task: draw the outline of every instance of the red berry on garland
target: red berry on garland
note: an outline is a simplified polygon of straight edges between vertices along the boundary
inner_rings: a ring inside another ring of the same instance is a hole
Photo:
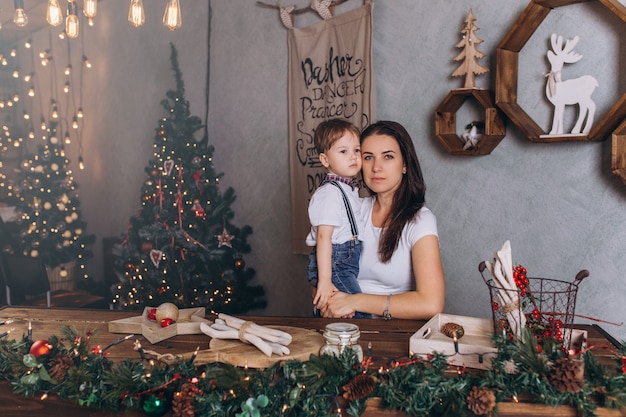
[[[151,308],[148,314],[148,318],[153,321],[156,320],[156,315],[157,309],[155,308]]]
[[[52,346],[48,341],[49,340],[38,340],[33,343],[30,349],[30,354],[31,354],[36,357],[40,357],[40,356],[49,354],[51,350]]]
[[[498,302],[493,302],[493,310],[496,311],[499,309],[499,305]]]
[[[160,323],[161,327],[167,327],[171,325],[174,321],[170,318],[163,318]]]

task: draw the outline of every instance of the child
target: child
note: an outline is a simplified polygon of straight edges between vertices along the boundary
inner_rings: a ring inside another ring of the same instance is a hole
[[[316,129],[314,135],[314,143],[319,155],[320,162],[329,171],[319,188],[314,193],[308,207],[309,218],[312,228],[306,239],[307,246],[314,246],[309,258],[308,276],[313,292],[313,303],[317,309],[323,309],[334,291],[340,291],[352,294],[361,292],[357,279],[359,268],[359,259],[361,251],[361,242],[358,238],[359,227],[362,222],[359,215],[361,202],[355,177],[360,173],[362,163],[360,151],[360,131],[351,123],[342,119],[333,119],[322,122]],[[354,317],[370,317],[357,312]]]

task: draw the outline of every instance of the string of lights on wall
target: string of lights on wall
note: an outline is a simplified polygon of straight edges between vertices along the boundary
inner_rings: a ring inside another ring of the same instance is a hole
[[[67,6],[65,20],[59,0],[48,0],[46,12],[46,20],[48,24],[54,27],[60,26],[65,21],[65,34],[71,39],[79,37],[79,25],[77,0],[67,0]],[[165,8],[162,21],[164,26],[172,31],[178,29],[182,26],[182,17],[181,13],[180,0],[166,0]],[[135,27],[141,27],[145,22],[145,14],[142,0],[131,0],[129,5],[128,18],[129,23]],[[14,0],[15,12],[14,10],[13,21],[18,27],[24,27],[28,24],[29,20],[24,7],[25,0]],[[97,13],[97,8],[98,0],[83,0],[83,4],[82,11],[89,25],[93,26],[94,19]]]

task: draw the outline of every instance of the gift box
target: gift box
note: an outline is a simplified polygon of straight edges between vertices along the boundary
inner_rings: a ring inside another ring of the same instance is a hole
[[[201,334],[200,323],[212,323],[205,318],[205,308],[201,308],[180,309],[178,319],[172,324],[162,328],[159,322],[149,319],[149,312],[156,307],[146,307],[142,315],[108,322],[108,330],[112,333],[142,334],[150,343],[154,344],[177,335],[192,334]]]
[[[494,326],[492,320],[440,313],[436,315],[409,338],[409,354],[417,356],[426,356],[435,352],[442,353],[447,356],[447,362],[453,366],[462,366],[479,369],[491,369],[491,360],[495,357],[497,350],[492,340]],[[587,332],[573,328],[571,335],[571,348],[577,353],[586,348]],[[443,328],[448,323],[453,323],[462,326],[464,334],[456,340],[443,332]]]

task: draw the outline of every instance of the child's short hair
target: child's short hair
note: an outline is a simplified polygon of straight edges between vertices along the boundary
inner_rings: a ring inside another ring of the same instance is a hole
[[[352,123],[344,119],[340,119],[336,118],[327,120],[320,123],[315,130],[314,135],[314,144],[318,153],[323,153],[329,150],[336,141],[349,132],[354,134],[358,139],[360,135],[359,129]]]

